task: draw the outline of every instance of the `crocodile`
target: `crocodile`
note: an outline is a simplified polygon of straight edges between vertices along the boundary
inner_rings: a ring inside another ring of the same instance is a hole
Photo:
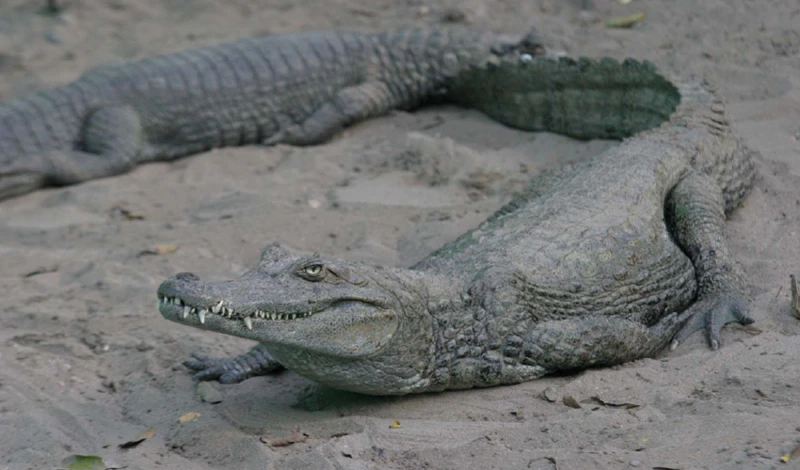
[[[184,364],[196,371],[195,379],[233,383],[284,368],[334,388],[374,395],[397,395],[519,383],[556,372],[619,364],[673,349],[698,330],[704,331],[711,349],[719,348],[721,328],[728,323],[752,324],[744,275],[730,251],[723,232],[726,218],[741,204],[754,183],[756,151],[745,146],[733,131],[722,100],[711,85],[699,79],[666,76],[648,62],[609,59],[535,58],[513,51],[461,73],[450,87],[456,101],[479,110],[503,124],[530,131],[551,131],[584,138],[616,137],[620,144],[572,168],[537,175],[526,189],[481,224],[409,268],[376,266],[310,254],[295,254],[275,243],[265,247],[256,266],[236,280],[207,283],[191,273],[178,273],[158,286],[158,307],[164,318],[181,324],[255,340],[259,343],[245,354],[225,360],[196,355]]]
[[[0,199],[21,195],[46,186],[67,185],[126,172],[141,162],[167,161],[219,147],[252,144],[278,144],[309,145],[323,142],[347,125],[395,109],[408,109],[446,98],[448,78],[498,52],[516,48],[532,55],[560,54],[544,45],[533,30],[522,36],[455,27],[367,32],[347,31],[310,31],[260,36],[122,63],[103,64],[89,70],[74,82],[14,99],[0,105]]]

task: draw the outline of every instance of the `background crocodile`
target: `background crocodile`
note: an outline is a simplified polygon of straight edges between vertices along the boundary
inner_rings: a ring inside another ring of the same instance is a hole
[[[445,80],[471,64],[483,63],[492,53],[519,46],[531,54],[550,54],[532,32],[521,39],[488,32],[454,27],[425,30],[413,29],[376,33],[334,31],[268,35],[166,55],[159,55],[128,63],[95,67],[73,83],[0,104],[0,200],[51,185],[64,185],[126,172],[138,163],[157,160],[169,160],[218,147],[259,143],[307,145],[322,142],[345,125],[395,109],[409,109],[446,94]]]
[[[276,245],[268,246],[256,268],[233,282],[204,282],[188,272],[176,275],[158,287],[159,309],[165,318],[181,323],[256,340],[261,344],[245,355],[229,360],[200,359],[187,365],[200,371],[195,377],[233,382],[283,366],[330,386],[370,394],[397,394],[510,384],[533,379],[553,371],[619,363],[652,355],[671,342],[673,348],[694,331],[705,329],[712,348],[718,348],[720,328],[727,322],[751,323],[742,277],[722,235],[725,217],[744,199],[755,177],[750,152],[731,131],[723,105],[709,88],[697,82],[667,81],[646,62],[536,59],[522,65],[515,56],[460,75],[453,88],[453,97],[507,124],[529,130],[547,130],[585,137],[622,137],[640,133],[573,170],[536,178],[530,189],[476,228],[409,269],[386,268],[291,253]]]

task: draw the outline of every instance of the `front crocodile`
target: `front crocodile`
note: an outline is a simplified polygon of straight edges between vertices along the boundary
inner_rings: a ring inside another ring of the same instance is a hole
[[[410,109],[446,93],[447,78],[508,48],[526,48],[530,54],[553,54],[530,33],[522,38],[454,27],[425,30],[415,29],[371,33],[338,31],[291,33],[257,37],[119,64],[102,65],[88,71],[75,82],[0,104],[0,199],[20,195],[45,186],[65,185],[126,172],[139,163],[156,160],[169,160],[218,147],[261,143],[307,145],[321,142],[348,124],[395,109]]]
[[[386,268],[307,255],[293,255],[277,245],[266,247],[256,268],[235,281],[211,283],[184,272],[164,282],[158,289],[160,314],[179,323],[260,341],[249,353],[229,360],[202,359],[187,363],[198,379],[236,382],[283,366],[329,386],[369,394],[401,394],[517,383],[560,370],[615,364],[653,355],[670,343],[673,348],[696,330],[705,329],[712,348],[718,348],[720,328],[728,322],[751,323],[743,278],[722,234],[725,218],[745,197],[755,179],[751,153],[732,132],[722,104],[701,82],[666,80],[648,63],[562,59],[555,61],[512,54],[497,63],[488,63],[460,76],[453,87],[454,97],[506,124],[530,130],[548,130],[589,138],[634,136],[574,169],[535,179],[529,189],[479,226],[408,269]]]

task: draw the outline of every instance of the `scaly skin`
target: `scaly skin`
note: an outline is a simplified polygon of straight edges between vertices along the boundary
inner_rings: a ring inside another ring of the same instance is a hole
[[[697,329],[705,329],[711,347],[718,348],[720,328],[727,322],[751,323],[742,275],[728,248],[722,232],[726,214],[739,205],[752,185],[754,170],[750,152],[732,132],[722,104],[704,84],[664,79],[647,63],[563,59],[559,61],[530,58],[511,51],[501,61],[491,60],[455,77],[451,87],[451,98],[509,125],[530,130],[548,130],[581,137],[628,137],[620,144],[574,169],[536,178],[527,191],[476,228],[409,269],[383,268],[313,256],[293,255],[274,244],[266,249],[258,266],[238,280],[221,283],[204,282],[185,272],[165,281],[158,290],[160,312],[167,320],[259,341],[250,353],[228,360],[202,359],[187,363],[198,379],[236,382],[283,366],[333,387],[370,394],[399,394],[512,384],[556,371],[620,363],[653,355],[670,343],[674,347]]]
[[[156,160],[169,160],[218,147],[251,144],[286,144],[307,145],[321,142],[348,124],[395,109],[411,109],[446,92],[446,80],[473,64],[483,63],[491,54],[525,43],[492,33],[458,28],[442,28],[430,30],[406,30],[378,33],[331,31],[263,36],[115,65],[103,65],[89,71],[73,83],[0,104],[0,199],[20,195],[44,186],[65,185],[126,172],[138,163]],[[528,36],[531,53],[552,53]]]

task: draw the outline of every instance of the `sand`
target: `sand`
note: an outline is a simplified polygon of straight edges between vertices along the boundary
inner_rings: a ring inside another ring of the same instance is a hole
[[[347,129],[329,143],[313,147],[251,147],[217,150],[170,163],[144,164],[128,174],[65,188],[49,189],[0,203],[0,286],[4,308],[0,320],[0,469],[50,469],[72,454],[91,454],[130,469],[404,469],[619,469],[623,468],[716,469],[800,468],[800,457],[785,464],[778,459],[800,441],[800,322],[789,314],[789,273],[800,274],[800,5],[794,0],[734,0],[532,1],[246,0],[71,0],[59,18],[38,14],[45,1],[6,0],[0,4],[0,99],[67,82],[92,65],[257,34],[321,28],[371,28],[456,21],[518,33],[533,25],[571,55],[647,58],[666,70],[703,75],[714,81],[728,101],[736,131],[760,153],[756,188],[726,226],[730,245],[748,273],[754,327],[726,326],[721,350],[712,353],[698,333],[675,352],[617,367],[592,370],[505,387],[392,398],[365,397],[333,391],[288,372],[228,386],[210,385],[222,401],[213,405],[197,399],[196,386],[181,363],[193,351],[223,356],[247,350],[249,342],[168,323],[155,311],[155,288],[175,272],[192,271],[209,280],[235,277],[253,264],[263,246],[275,240],[294,250],[403,267],[475,225],[510,198],[532,174],[563,163],[592,157],[615,142],[579,142],[551,134],[530,134],[507,129],[472,111],[449,107],[394,113]],[[630,30],[599,28],[598,19],[644,11],[646,19]],[[119,447],[152,427],[155,434],[134,447]],[[568,394],[582,406],[574,409],[561,401]],[[200,416],[182,424],[177,419],[192,411]]]

